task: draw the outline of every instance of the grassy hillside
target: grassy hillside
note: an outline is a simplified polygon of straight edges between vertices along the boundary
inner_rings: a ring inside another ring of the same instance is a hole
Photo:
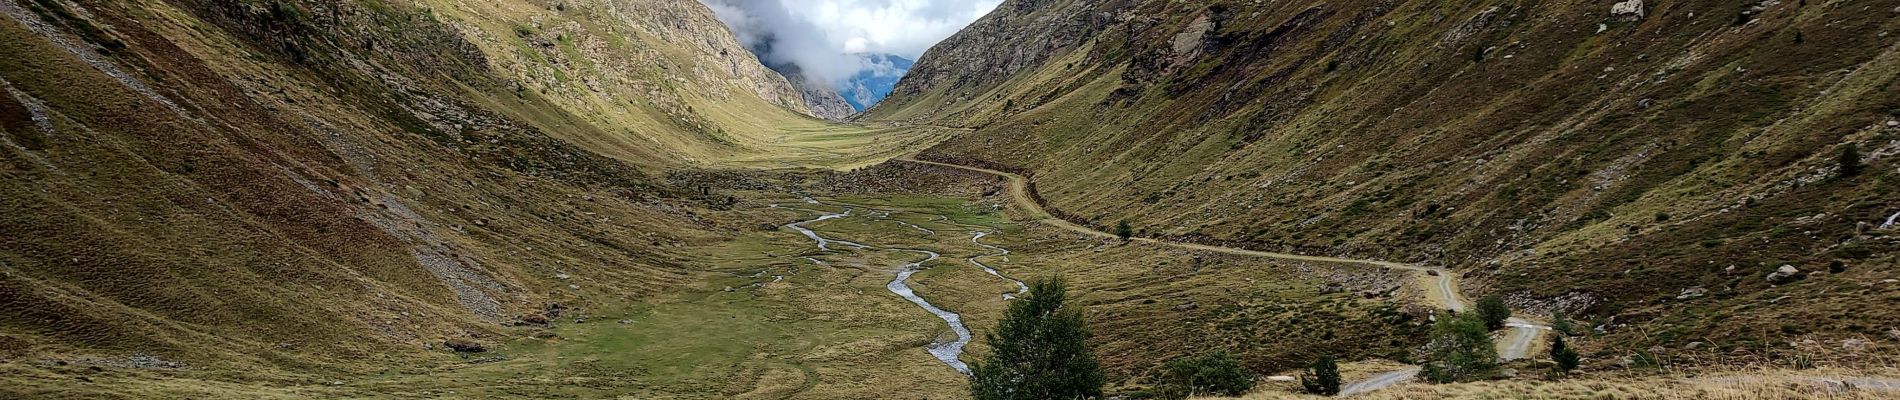
[[[1051,205],[1075,219],[1104,229],[1125,218],[1143,235],[1258,248],[1450,266],[1477,285],[1533,312],[1567,311],[1605,336],[1585,343],[1604,366],[1644,348],[1687,363],[1789,363],[1812,354],[1848,363],[1868,362],[1888,346],[1889,312],[1850,309],[1896,300],[1894,230],[1880,226],[1900,209],[1892,195],[1900,186],[1891,156],[1900,152],[1896,75],[1900,68],[1889,32],[1900,28],[1890,5],[1866,1],[1650,3],[1640,14],[1612,14],[1610,4],[1595,2],[1127,2],[1013,1],[927,53],[891,98],[865,119],[975,129],[927,151],[923,158],[1026,171]],[[1860,153],[1860,171],[1843,171],[1840,155],[1851,144]],[[1767,276],[1786,264],[1806,278],[1770,282]]]
[[[317,385],[345,375],[427,372],[438,365],[464,361],[443,346],[452,340],[492,346],[545,328],[543,320],[643,302],[701,281],[710,272],[690,263],[691,248],[727,242],[733,229],[704,219],[732,201],[665,178],[669,170],[726,164],[847,168],[873,163],[949,131],[833,126],[808,116],[783,78],[759,65],[701,5],[690,2],[166,0],[0,0],[0,111],[0,291],[0,364],[15,395],[75,389],[86,380],[159,375],[197,393],[274,386]],[[139,396],[123,384],[102,386],[106,393]],[[759,162],[761,153],[797,155]]]

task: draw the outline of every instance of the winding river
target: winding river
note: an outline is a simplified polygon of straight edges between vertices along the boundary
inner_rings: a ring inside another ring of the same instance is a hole
[[[945,343],[938,343],[926,346],[926,350],[935,357],[957,371],[967,375],[971,372],[966,364],[960,360],[960,355],[972,338],[972,334],[963,322],[960,315],[935,306],[914,293],[907,283],[910,276],[920,271],[923,263],[936,260],[941,256],[936,252],[920,250],[898,250],[929,255],[926,259],[904,265],[893,280],[885,286],[888,290],[926,310],[946,322],[957,335],[957,340]]]
[[[821,251],[832,251],[829,245],[834,243],[862,249],[908,252],[926,255],[926,259],[902,265],[893,280],[885,286],[889,291],[917,305],[945,322],[957,336],[954,341],[929,344],[924,348],[933,356],[958,372],[968,375],[970,371],[968,365],[959,358],[973,336],[959,314],[938,307],[917,295],[907,282],[911,276],[922,270],[922,264],[939,259],[941,255],[935,252],[924,250],[881,248],[847,241],[828,239],[803,224],[852,216],[852,209],[839,213],[825,213],[814,219],[785,225],[813,240]],[[994,275],[1002,276],[985,265],[984,269]],[[821,204],[817,200],[806,198],[806,203]],[[811,258],[806,259],[822,265],[821,261]],[[990,248],[1001,250],[1006,254],[1007,250],[985,245]]]
[[[968,261],[984,270],[986,272],[998,278],[1012,282],[1018,287],[1015,293],[1006,293],[1001,295],[1004,300],[1011,300],[1027,292],[1028,289],[1025,283],[1019,280],[1002,275],[999,271],[981,262],[977,259],[985,256],[971,256]],[[982,243],[980,239],[992,233],[985,231],[978,231],[973,233],[972,242],[981,247],[993,250],[998,252],[990,256],[1007,256],[1011,252],[1003,248]]]
[[[805,224],[833,219],[849,217],[852,213],[852,209],[847,209],[843,212],[834,214],[825,214],[815,219],[785,225],[801,233],[805,236],[815,241],[819,250],[830,251],[829,244],[833,243],[837,243],[861,249],[870,247],[861,244],[845,241],[830,240],[819,235],[814,231],[803,226]]]

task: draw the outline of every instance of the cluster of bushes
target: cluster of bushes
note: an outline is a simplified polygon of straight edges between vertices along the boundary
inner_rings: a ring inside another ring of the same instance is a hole
[[[973,397],[982,400],[1027,399],[1085,399],[1102,397],[1104,377],[1087,341],[1089,334],[1078,310],[1064,305],[1066,290],[1061,280],[1045,280],[1034,283],[1028,295],[1010,305],[1005,317],[986,339],[994,351],[983,361],[973,364],[971,386]],[[1512,312],[1496,295],[1482,298],[1473,312],[1446,316],[1433,324],[1419,375],[1425,382],[1450,383],[1493,377],[1499,366],[1498,353],[1489,333],[1505,326]],[[1253,389],[1259,376],[1244,368],[1236,358],[1224,351],[1207,354],[1180,358],[1166,363],[1152,391],[1135,394],[1137,398],[1183,399],[1193,396],[1239,396]],[[1305,393],[1330,397],[1341,392],[1342,382],[1337,362],[1330,357],[1320,357],[1307,367],[1298,379]],[[1578,368],[1581,356],[1564,339],[1573,328],[1560,313],[1553,324],[1557,332],[1548,350],[1554,373],[1563,374]]]
[[[1155,397],[1166,399],[1182,399],[1196,395],[1217,395],[1234,396],[1243,394],[1252,388],[1256,381],[1256,376],[1242,367],[1232,356],[1223,351],[1194,357],[1186,357],[1169,362],[1165,365],[1161,382],[1154,391]]]

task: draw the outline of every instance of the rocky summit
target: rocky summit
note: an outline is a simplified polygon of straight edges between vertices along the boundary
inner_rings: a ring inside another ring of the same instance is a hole
[[[630,0],[0,0],[0,292],[0,398],[656,398],[673,399],[1598,398],[1875,399],[1900,396],[1900,195],[1900,7],[1868,0],[1510,2],[1049,0],[869,2]]]

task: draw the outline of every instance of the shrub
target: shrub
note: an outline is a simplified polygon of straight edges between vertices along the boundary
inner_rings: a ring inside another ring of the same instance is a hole
[[[1185,396],[1208,394],[1214,395],[1237,396],[1245,393],[1253,387],[1256,379],[1255,375],[1241,367],[1232,356],[1224,352],[1217,352],[1212,354],[1178,359],[1165,364],[1165,386],[1172,388],[1168,392]]]
[[[1427,358],[1420,372],[1420,376],[1432,383],[1448,383],[1478,378],[1496,368],[1497,353],[1482,320],[1475,314],[1467,313],[1438,320],[1432,327],[1431,340],[1426,347]]]
[[[1003,319],[985,339],[992,349],[989,356],[971,367],[971,395],[978,400],[1011,399],[1084,399],[1101,397],[1104,377],[1088,343],[1090,334],[1078,309],[1064,306],[1066,291],[1065,285],[1061,279],[1044,279],[1034,283],[1026,296],[1010,304]]]
[[[1566,314],[1561,309],[1553,312],[1552,320],[1551,324],[1553,331],[1562,335],[1576,335],[1574,323],[1568,319]]]
[[[1576,369],[1580,364],[1580,356],[1576,350],[1569,347],[1566,343],[1563,335],[1554,335],[1552,343],[1549,350],[1549,354],[1551,358],[1555,363],[1558,372],[1565,373]]]
[[[1852,176],[1860,174],[1864,169],[1858,147],[1855,143],[1848,143],[1842,147],[1838,160],[1841,176]]]
[[[1494,294],[1483,297],[1478,301],[1476,313],[1482,320],[1485,327],[1489,330],[1495,330],[1503,328],[1506,321],[1511,317],[1511,311],[1499,295]]]
[[[1115,233],[1121,240],[1126,241],[1132,237],[1133,233],[1132,227],[1127,220],[1121,220],[1116,224]]]
[[[1659,369],[1664,367],[1664,362],[1656,355],[1646,350],[1639,349],[1634,352],[1631,358],[1631,364],[1633,368],[1650,369]]]
[[[1322,357],[1309,367],[1306,373],[1301,376],[1301,383],[1307,393],[1316,395],[1329,396],[1337,395],[1341,388],[1341,381],[1337,363],[1332,357]]]
[[[1804,370],[1816,368],[1812,354],[1803,353],[1793,356],[1792,361],[1793,366],[1795,369]]]

